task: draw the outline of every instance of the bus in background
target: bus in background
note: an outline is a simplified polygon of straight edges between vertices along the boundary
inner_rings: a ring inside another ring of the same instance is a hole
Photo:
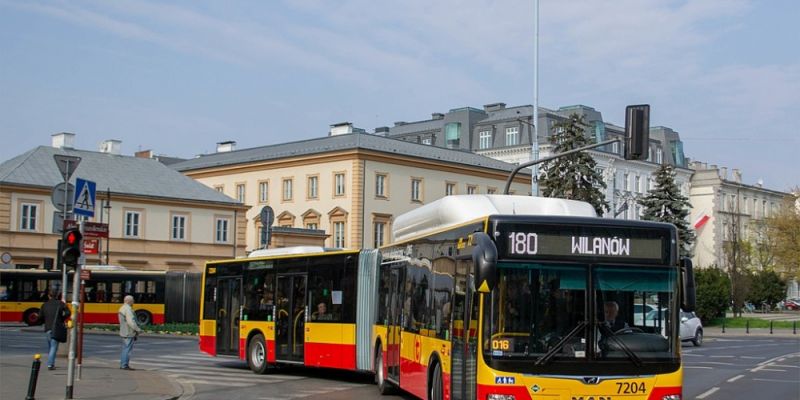
[[[132,271],[119,266],[96,266],[88,265],[83,267],[91,271],[91,279],[84,283],[85,298],[84,323],[118,324],[117,313],[125,295],[132,295],[135,301],[134,310],[139,325],[154,324],[162,324],[166,322],[197,322],[200,292],[200,274],[176,271]],[[48,289],[53,288],[61,292],[62,282],[62,275],[60,271],[53,271],[33,269],[23,270],[10,270],[2,269],[0,273],[0,322],[24,322],[29,325],[39,324],[39,308],[47,299]],[[68,292],[72,291],[72,273],[68,273]]]
[[[204,270],[199,346],[201,351],[213,356],[228,356],[246,360],[250,369],[255,373],[264,374],[271,365],[290,364],[351,370],[372,371],[371,331],[375,313],[375,263],[377,251],[357,251],[305,246],[254,251],[248,258],[208,262]]]
[[[597,218],[589,203],[558,199],[520,196],[471,195],[446,197],[395,218],[393,243],[380,249],[376,322],[373,331],[375,379],[382,394],[397,387],[422,399],[518,400],[523,399],[618,399],[676,400],[682,397],[682,372],[680,348],[678,309],[691,310],[694,306],[694,284],[691,261],[677,259],[677,229],[670,224]],[[667,314],[656,326],[645,326],[643,312],[651,306]]]

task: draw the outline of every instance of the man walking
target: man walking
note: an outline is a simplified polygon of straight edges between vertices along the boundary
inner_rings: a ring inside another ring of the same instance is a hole
[[[66,328],[63,321],[70,316],[70,311],[59,298],[59,291],[55,289],[51,289],[48,293],[48,301],[42,304],[41,309],[40,320],[43,321],[45,334],[48,344],[48,357],[47,366],[48,370],[55,370],[55,359],[57,354],[59,343],[66,341]]]
[[[132,307],[134,300],[130,294],[124,297],[124,303],[120,308],[118,312],[118,316],[120,327],[119,333],[123,340],[123,344],[120,361],[120,369],[127,370],[132,370],[134,369],[129,367],[129,358],[135,341],[142,330],[138,325]]]

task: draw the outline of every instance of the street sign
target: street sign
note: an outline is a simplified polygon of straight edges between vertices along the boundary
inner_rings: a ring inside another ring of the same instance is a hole
[[[73,205],[73,212],[77,215],[81,215],[89,217],[94,217],[96,194],[96,186],[95,182],[77,178],[76,183],[75,195]]]
[[[83,224],[83,238],[108,238],[108,224],[104,223],[91,222],[85,221]]]
[[[270,242],[271,232],[271,227],[274,221],[274,213],[273,209],[269,206],[264,206],[260,212],[260,216],[262,224],[261,231],[260,243],[262,247],[266,248]]]
[[[83,254],[98,254],[99,243],[97,239],[84,239],[83,242]],[[83,276],[82,279],[84,279]]]
[[[83,268],[82,267],[80,274],[80,279],[83,280],[91,280],[91,270]]]
[[[63,228],[61,229],[66,230],[76,228],[78,228],[78,223],[76,220],[72,219],[68,219],[64,221],[63,222]]]
[[[65,181],[68,181],[70,177],[80,163],[81,158],[76,156],[71,156],[56,154],[54,158],[60,172]]]
[[[59,234],[63,233],[65,225],[63,212],[59,211],[55,211],[53,215],[53,220],[52,233]],[[72,213],[67,213],[67,221],[71,221],[72,223],[68,229],[73,227],[77,227],[77,225],[73,219],[74,217]]]
[[[75,196],[75,186],[70,183],[65,183],[63,182],[56,185],[53,189],[51,196],[51,200],[55,208],[60,212],[64,210],[66,201],[66,205],[68,212],[71,212],[71,206],[70,202]]]

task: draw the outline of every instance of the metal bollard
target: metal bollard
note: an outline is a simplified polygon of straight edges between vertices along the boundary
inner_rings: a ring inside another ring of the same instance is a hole
[[[793,334],[797,334],[797,330],[796,325],[797,321],[793,321]]]
[[[35,395],[36,387],[38,379],[38,374],[40,369],[41,363],[40,359],[42,355],[38,354],[34,354],[34,360],[32,364],[31,372],[27,394],[25,400],[35,400]]]
[[[725,333],[726,331],[726,320],[725,316],[723,316],[722,323],[722,333]]]
[[[773,321],[770,321],[770,334],[773,334]]]
[[[746,320],[746,332],[747,334],[751,333],[749,331],[749,320]]]

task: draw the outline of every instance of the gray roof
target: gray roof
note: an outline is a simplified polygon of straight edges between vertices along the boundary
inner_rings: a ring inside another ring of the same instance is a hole
[[[441,130],[444,125],[444,119],[432,119],[428,120],[410,122],[390,127],[390,132],[392,135],[396,135],[408,133],[418,133],[425,131]]]
[[[179,171],[189,171],[220,166],[240,164],[339,151],[359,149],[453,163],[469,167],[480,167],[509,172],[514,169],[515,165],[466,151],[453,150],[429,145],[424,145],[375,135],[359,133],[354,133],[294,142],[245,149],[229,152],[206,155],[169,166]],[[524,175],[531,172],[519,172]]]
[[[39,146],[0,164],[0,184],[11,184],[50,188],[63,181],[63,177],[60,173],[53,156],[57,154],[81,157],[81,161],[70,179],[74,185],[76,177],[96,182],[98,191],[110,190],[114,194],[120,194],[169,199],[191,200],[218,203],[229,205],[239,205],[237,201],[182,174],[153,159],[135,157],[72,149],[63,149],[44,146]]]
[[[520,118],[527,120],[528,117],[532,116],[533,106],[525,105],[523,106],[518,106],[509,108],[505,108],[495,111],[488,112],[488,117],[482,120],[477,124],[485,124],[497,121],[506,120],[513,120]]]

